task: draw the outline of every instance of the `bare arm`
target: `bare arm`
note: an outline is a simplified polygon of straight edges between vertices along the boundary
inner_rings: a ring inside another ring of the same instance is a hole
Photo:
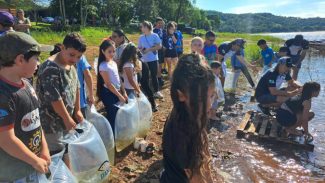
[[[28,149],[22,141],[15,136],[14,128],[13,128],[6,131],[2,131],[0,134],[0,148],[2,149],[11,156],[15,158],[25,162],[33,167],[42,173],[46,173],[47,171],[47,162],[38,157],[38,156]]]
[[[296,90],[294,91],[285,91],[279,90],[275,87],[269,87],[269,92],[270,90],[271,95],[278,96],[280,96],[291,97],[296,95],[300,92]]]
[[[119,99],[124,98],[123,96],[115,87],[110,81],[109,74],[107,72],[101,71],[100,73],[103,79],[105,84],[111,92],[119,98]]]
[[[247,62],[246,61],[244,57],[239,55],[236,56],[239,61],[243,64],[250,67],[255,67],[253,65]]]
[[[177,43],[177,39],[174,34],[172,37],[174,43],[176,44]]]
[[[307,50],[302,50],[299,61],[298,63],[299,63],[304,60],[307,52]]]
[[[222,62],[220,61],[225,57],[223,55],[219,54],[217,54],[217,57],[218,61]]]
[[[55,101],[51,103],[52,106],[54,110],[62,119],[64,123],[67,130],[73,129],[76,125],[75,121],[72,118],[68,112],[62,100],[57,100],[59,101]]]
[[[93,104],[95,99],[94,100],[93,87],[93,82],[91,72],[87,69],[86,69],[83,74],[84,74],[85,81],[88,89],[88,96],[90,104]]]

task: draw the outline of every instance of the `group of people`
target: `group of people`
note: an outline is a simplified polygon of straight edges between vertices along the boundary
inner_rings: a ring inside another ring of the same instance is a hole
[[[5,34],[9,32],[15,32],[13,31],[23,32],[29,34],[30,34],[31,23],[28,17],[27,19],[25,16],[24,10],[20,9],[17,11],[17,15],[15,18],[11,13],[4,11],[0,11],[0,35]]]
[[[137,46],[130,42],[122,29],[115,30],[110,37],[103,40],[99,47],[97,85],[96,92],[98,98],[104,105],[114,133],[115,119],[118,110],[117,103],[125,103],[137,97],[142,91],[151,103],[153,112],[158,111],[155,99],[164,98],[159,91],[163,83],[161,74],[167,69],[171,87],[172,110],[165,124],[162,144],[164,161],[164,170],[161,175],[160,182],[212,182],[209,165],[210,159],[206,127],[209,119],[215,117],[217,108],[223,103],[223,87],[227,73],[226,60],[231,59],[232,72],[244,74],[254,89],[255,85],[247,67],[257,69],[254,65],[246,61],[244,52],[245,40],[239,38],[216,46],[216,34],[209,30],[205,36],[205,41],[199,37],[194,37],[191,42],[191,54],[184,54],[182,38],[175,22],[169,22],[165,31],[163,19],[157,18],[155,29],[149,21],[144,21],[141,25],[142,34],[139,39]],[[87,46],[81,35],[77,33],[67,34],[62,43],[53,46],[39,45],[29,34],[11,31],[0,35],[0,167],[7,167],[0,170],[0,182],[6,182],[35,180],[36,172],[47,173],[51,160],[51,155],[59,153],[66,149],[62,139],[68,131],[76,128],[77,124],[83,122],[87,106],[95,104],[93,80],[90,70],[92,69],[84,55]],[[308,45],[299,35],[294,40],[286,42],[286,47],[280,48],[279,53],[273,53],[263,40],[259,41],[265,72],[256,87],[256,98],[265,114],[269,106],[278,106],[277,115],[279,123],[286,127],[287,133],[295,133],[296,126],[302,126],[308,135],[308,122],[314,115],[310,110],[311,98],[317,96],[320,90],[320,85],[312,81],[300,86],[290,75],[290,68],[294,66],[297,72]],[[50,57],[37,68],[39,54],[44,51],[50,53]],[[28,79],[33,77],[37,69],[36,91]],[[287,89],[280,89],[280,85],[285,81],[290,81]],[[66,150],[64,160],[69,168],[69,161]],[[3,27],[3,20],[1,15],[0,22]],[[163,67],[166,62],[167,68]]]

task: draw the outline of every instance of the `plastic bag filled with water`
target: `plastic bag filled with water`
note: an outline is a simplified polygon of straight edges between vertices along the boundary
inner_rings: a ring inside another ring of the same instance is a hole
[[[147,134],[150,129],[152,120],[152,110],[151,105],[146,96],[142,93],[141,92],[139,98],[136,99],[138,104],[139,115],[138,134],[137,136],[141,138],[144,138]]]
[[[65,151],[64,149],[61,153],[51,156],[51,164],[49,168],[50,172],[49,182],[54,183],[77,183],[77,179],[74,177],[72,173],[68,168],[62,159],[62,158]]]
[[[118,104],[119,109],[117,112],[115,120],[115,143],[117,152],[120,152],[134,142],[135,138],[137,134],[138,130],[139,115],[138,104],[136,100],[129,99],[128,103]]]
[[[110,172],[110,167],[107,152],[104,144],[99,134],[96,129],[92,124],[87,121],[85,121],[77,125],[77,128],[74,133],[70,133],[66,136],[65,140],[68,144],[68,155],[70,163],[71,171],[76,178],[80,182],[99,183],[104,181],[107,179]]]
[[[92,107],[87,107],[86,114],[86,116],[85,116],[87,120],[88,121],[94,125],[99,134],[101,138],[104,143],[109,159],[111,165],[114,165],[115,154],[115,150],[114,135],[110,124],[106,117],[105,117],[99,113],[97,111],[94,105],[90,106]]]

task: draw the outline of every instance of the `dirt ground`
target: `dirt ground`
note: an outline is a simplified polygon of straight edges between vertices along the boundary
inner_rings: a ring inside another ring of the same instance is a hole
[[[161,91],[165,97],[163,100],[156,100],[158,107],[159,111],[153,114],[152,125],[151,129],[147,135],[146,141],[154,143],[156,148],[155,152],[151,155],[147,155],[138,151],[134,150],[133,145],[132,145],[121,152],[116,154],[115,161],[115,166],[111,167],[111,172],[109,180],[106,182],[113,183],[124,183],[128,182],[145,183],[158,183],[160,174],[163,168],[162,159],[163,158],[162,153],[161,147],[162,139],[162,134],[165,122],[168,115],[172,108],[172,102],[170,96],[170,83],[166,82],[162,90]],[[98,54],[98,47],[88,47],[86,54],[89,63],[93,66],[94,59]],[[213,176],[214,182],[224,182],[217,172],[217,167],[212,167]],[[219,150],[209,148],[211,149],[212,156],[218,156],[223,157]],[[94,84],[94,88],[96,88],[96,76],[94,70],[92,70]],[[97,110],[102,111],[103,107],[101,103],[96,104]],[[215,152],[218,151],[218,154]]]

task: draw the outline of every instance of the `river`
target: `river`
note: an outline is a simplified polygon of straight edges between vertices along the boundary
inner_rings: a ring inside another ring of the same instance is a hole
[[[315,118],[310,123],[310,131],[314,138],[314,142],[315,148],[313,152],[310,152],[281,145],[271,144],[263,142],[249,141],[242,139],[236,139],[236,129],[242,118],[245,111],[252,109],[256,109],[256,103],[249,103],[250,94],[245,92],[239,100],[245,103],[243,112],[239,110],[239,117],[227,117],[228,120],[212,124],[209,135],[210,143],[210,148],[212,152],[214,168],[218,167],[218,174],[222,176],[226,182],[274,182],[278,183],[283,182],[325,182],[325,98],[325,56],[316,50],[310,50],[303,63],[299,76],[298,81],[302,83],[313,80],[319,82],[322,88],[318,98],[313,99],[312,105],[312,109],[316,114]],[[278,37],[287,39],[293,37],[296,33],[287,33],[281,34],[277,33]],[[305,34],[305,37],[310,40],[316,40],[310,35]],[[319,40],[325,39],[325,31],[322,36]]]

